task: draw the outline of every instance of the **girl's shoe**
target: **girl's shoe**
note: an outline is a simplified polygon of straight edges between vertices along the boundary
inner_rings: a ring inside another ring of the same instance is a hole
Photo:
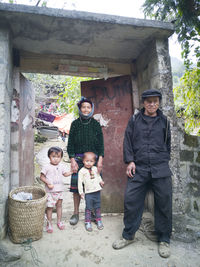
[[[64,230],[65,228],[65,226],[63,222],[59,222],[58,224],[57,222],[57,226],[60,230]]]
[[[104,228],[103,224],[101,220],[97,221],[97,227],[100,231],[101,230]]]
[[[53,228],[51,224],[52,223],[48,223],[46,227],[46,231],[49,233],[52,233],[53,232]]]
[[[85,222],[85,227],[87,231],[91,232],[92,231],[92,227],[91,222]]]

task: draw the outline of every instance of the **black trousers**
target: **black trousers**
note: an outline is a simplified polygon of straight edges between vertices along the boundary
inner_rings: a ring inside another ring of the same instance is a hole
[[[122,234],[123,238],[128,240],[132,240],[136,231],[139,229],[141,223],[144,206],[145,197],[147,192],[151,187],[154,193],[154,206],[155,226],[155,230],[158,236],[158,242],[170,242],[170,237],[172,230],[172,184],[171,177],[159,178],[152,178],[150,173],[145,177],[141,176],[135,180],[132,178],[128,178],[127,185],[125,193],[124,206],[124,224],[125,226]]]

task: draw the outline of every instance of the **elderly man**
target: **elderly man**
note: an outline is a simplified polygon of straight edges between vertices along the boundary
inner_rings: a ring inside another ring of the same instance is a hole
[[[160,256],[166,258],[170,256],[170,249],[169,245],[172,228],[172,191],[171,172],[169,166],[171,143],[170,127],[168,122],[159,107],[162,96],[158,90],[151,89],[143,92],[142,97],[143,105],[143,109],[135,115],[130,118],[125,132],[124,143],[124,161],[127,165],[126,173],[128,177],[127,185],[125,193],[124,206],[124,228],[121,239],[114,242],[112,247],[115,249],[120,249],[134,242],[134,235],[140,226],[144,207],[144,202],[147,191],[152,188],[154,195],[154,203],[155,229],[158,239],[158,251]]]

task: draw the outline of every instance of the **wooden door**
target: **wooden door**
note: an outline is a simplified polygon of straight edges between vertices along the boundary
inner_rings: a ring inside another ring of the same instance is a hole
[[[105,152],[103,172],[103,178],[105,182],[105,186],[102,192],[102,210],[105,212],[123,212],[123,199],[125,186],[127,178],[125,172],[126,166],[123,162],[123,143],[124,133],[129,119],[133,112],[131,78],[128,74],[127,76],[121,76],[107,79],[107,80],[102,79],[83,82],[81,84],[81,95],[91,99],[95,106],[95,110],[94,114],[98,114],[105,126],[102,127],[104,136],[104,142]]]
[[[35,97],[33,88],[30,82],[21,74],[20,77],[20,112],[19,135],[19,185],[22,186],[29,185],[33,185],[34,179],[34,130],[32,126],[34,122],[35,104]]]

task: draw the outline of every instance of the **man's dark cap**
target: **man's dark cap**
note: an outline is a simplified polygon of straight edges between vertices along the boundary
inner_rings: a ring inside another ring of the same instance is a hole
[[[142,96],[142,100],[143,100],[149,97],[158,96],[160,100],[162,99],[162,95],[158,90],[154,89],[151,89],[147,90],[143,92],[141,98]]]

